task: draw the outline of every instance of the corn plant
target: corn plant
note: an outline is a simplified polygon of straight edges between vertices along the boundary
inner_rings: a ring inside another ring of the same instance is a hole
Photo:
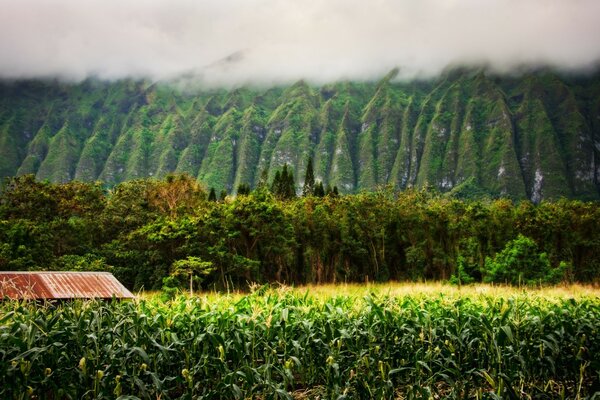
[[[269,289],[243,296],[180,297],[164,302],[159,296],[127,302],[72,301],[58,304],[5,301],[0,304],[0,399],[282,399],[305,398],[337,399],[456,398],[586,398],[600,390],[600,301],[596,296],[571,299],[522,293],[506,297],[495,295],[406,294],[397,296],[370,294],[366,296],[316,296],[289,291]]]

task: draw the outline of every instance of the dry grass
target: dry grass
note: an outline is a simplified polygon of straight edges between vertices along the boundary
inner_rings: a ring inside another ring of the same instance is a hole
[[[451,297],[484,295],[496,297],[508,297],[525,294],[535,296],[554,298],[569,298],[596,297],[600,296],[600,288],[590,285],[581,285],[577,284],[546,287],[525,287],[521,288],[502,285],[476,284],[459,287],[440,282],[422,283],[411,283],[391,282],[382,284],[334,284],[302,286],[288,289],[301,293],[307,292],[316,297],[331,297],[340,296],[361,297],[371,293],[380,295],[397,296],[447,295]]]
[[[421,298],[442,297],[450,300],[462,297],[479,298],[477,297],[508,298],[515,297],[533,299],[539,298],[550,300],[592,298],[600,298],[600,286],[576,284],[541,287],[516,287],[501,285],[480,284],[456,286],[441,282],[412,283],[408,282],[390,282],[386,283],[368,283],[362,284],[355,283],[329,284],[314,284],[294,287],[281,284],[270,284],[265,293],[275,293],[279,294],[290,293],[300,296],[307,295],[318,300],[323,301],[335,297],[347,297],[359,300],[369,295],[396,297],[417,297]],[[250,293],[239,291],[227,293],[212,291],[205,291],[194,294],[210,304],[223,303],[231,304],[238,301]],[[138,292],[138,298],[146,299],[155,298],[161,295],[159,291]],[[262,286],[256,284],[250,291],[261,290]],[[185,290],[181,294],[186,295]]]

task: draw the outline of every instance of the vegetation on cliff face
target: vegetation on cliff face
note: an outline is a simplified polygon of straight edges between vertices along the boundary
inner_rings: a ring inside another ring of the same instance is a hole
[[[600,80],[597,75],[583,78],[563,77],[546,70],[517,77],[497,77],[481,71],[453,70],[433,82],[395,82],[393,72],[377,83],[344,82],[315,87],[301,81],[291,86],[266,89],[240,88],[234,90],[182,91],[170,85],[130,81],[108,83],[89,80],[78,84],[32,81],[0,83],[0,177],[33,173],[38,178],[56,182],[100,180],[111,186],[130,179],[165,176],[173,172],[188,173],[210,187],[232,193],[241,184],[257,185],[264,170],[271,181],[276,171],[287,163],[301,189],[308,159],[313,157],[315,179],[326,185],[337,186],[343,194],[390,185],[396,188],[431,186],[439,190],[502,196],[535,201],[563,197],[597,200],[600,190]]]

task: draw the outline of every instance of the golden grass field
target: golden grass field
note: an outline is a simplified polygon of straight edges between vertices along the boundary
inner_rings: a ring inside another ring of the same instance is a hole
[[[299,295],[307,294],[311,297],[325,299],[339,296],[360,298],[372,294],[380,296],[398,297],[413,296],[443,296],[451,298],[488,296],[495,297],[503,297],[526,296],[533,298],[538,297],[548,299],[600,297],[600,286],[587,284],[567,284],[552,286],[533,287],[529,286],[519,287],[504,285],[478,284],[458,286],[440,282],[426,282],[422,283],[402,282],[389,282],[387,283],[352,283],[330,284],[315,284],[299,286],[290,286],[283,284],[271,284],[266,291],[280,294],[290,292]],[[225,292],[208,290],[194,293],[194,296],[204,297],[208,299],[217,299],[229,298],[236,300],[264,287],[258,284],[250,285],[250,291],[239,291]],[[149,298],[158,295],[161,291],[141,291],[136,294],[141,298]],[[187,293],[184,289],[182,295]]]

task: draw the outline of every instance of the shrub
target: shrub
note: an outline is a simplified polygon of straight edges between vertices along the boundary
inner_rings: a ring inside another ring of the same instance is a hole
[[[537,245],[533,239],[520,234],[517,238],[508,242],[503,250],[495,255],[493,259],[488,257],[486,258],[484,275],[484,282],[496,282],[512,284],[530,284],[543,283],[547,284],[560,282],[564,274],[564,263],[553,269],[545,251],[540,253]]]
[[[465,266],[465,262],[464,257],[459,255],[457,258],[457,267],[456,274],[452,274],[449,280],[451,284],[459,286],[465,284],[470,284],[474,282],[475,278],[470,275]]]

